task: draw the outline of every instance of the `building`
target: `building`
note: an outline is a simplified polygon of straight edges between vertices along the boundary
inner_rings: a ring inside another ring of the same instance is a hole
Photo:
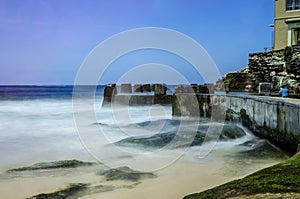
[[[298,39],[300,43],[300,0],[275,0],[274,11],[274,43],[273,50],[276,50],[283,49],[287,46],[291,46],[297,44]]]

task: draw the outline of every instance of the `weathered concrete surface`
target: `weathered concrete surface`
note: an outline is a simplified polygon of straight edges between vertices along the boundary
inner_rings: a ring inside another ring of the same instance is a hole
[[[129,83],[125,84],[121,84],[121,93],[128,93],[128,94],[132,93],[132,85]]]
[[[143,88],[142,84],[135,84],[134,87],[134,92],[143,92]]]
[[[281,98],[277,97],[257,96],[243,95],[245,96],[231,95],[221,95],[203,94],[195,93],[195,85],[184,87],[178,87],[173,95],[167,95],[165,85],[161,84],[153,85],[155,91],[155,95],[145,94],[116,94],[115,84],[106,86],[104,94],[104,105],[111,102],[130,106],[135,105],[172,104],[172,115],[175,117],[181,116],[194,117],[211,117],[213,121],[221,122],[225,120],[242,123],[246,127],[250,129],[254,134],[260,137],[265,138],[281,148],[293,154],[300,149],[298,145],[300,142],[300,99]]]
[[[292,103],[291,99],[275,98],[268,97],[248,96],[226,96],[226,103],[227,117],[231,120],[237,120],[241,122],[246,127],[253,131],[257,136],[265,138],[281,148],[293,154],[296,153],[298,145],[300,141],[300,100],[293,99],[298,103]]]
[[[142,92],[151,92],[151,88],[150,84],[143,84],[142,87]]]
[[[107,84],[104,90],[104,102],[102,103],[108,103],[106,102],[110,103],[112,99],[112,97],[114,97],[117,93],[117,91],[116,84]]]
[[[118,94],[117,96],[116,94],[112,100],[112,103],[119,104],[119,105],[138,106],[148,105],[161,104],[161,105],[170,104],[172,103],[173,97],[172,95],[160,95],[134,94]]]
[[[293,154],[296,153],[298,145],[300,141],[300,99],[295,99],[277,98],[262,96],[252,96],[222,95],[199,95],[177,94],[174,98],[173,102],[172,113],[174,117],[183,116],[201,116],[208,117],[212,116],[212,120],[221,122],[225,120],[241,123],[252,131],[256,135],[260,137],[265,138],[281,148]]]
[[[153,93],[156,95],[166,95],[166,91],[167,89],[166,84],[154,84],[153,83],[152,88],[151,90],[155,92]]]
[[[203,95],[191,93],[175,93],[173,97],[172,110],[172,115],[178,117],[176,116],[181,116],[186,117],[184,116],[193,117],[210,117],[212,108],[211,109],[211,104],[210,99],[212,98],[208,95]]]

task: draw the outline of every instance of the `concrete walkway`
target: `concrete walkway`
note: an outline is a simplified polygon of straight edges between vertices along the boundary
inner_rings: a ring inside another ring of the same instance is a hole
[[[258,99],[262,101],[266,101],[279,103],[286,103],[293,104],[299,106],[300,106],[300,99],[294,98],[288,98],[268,96],[252,95],[232,95],[231,94],[227,95],[227,96],[243,98],[254,99]]]
[[[300,99],[290,98],[276,97],[269,97],[267,98],[272,98],[270,100],[273,98],[274,99],[287,102],[295,104],[300,104]]]

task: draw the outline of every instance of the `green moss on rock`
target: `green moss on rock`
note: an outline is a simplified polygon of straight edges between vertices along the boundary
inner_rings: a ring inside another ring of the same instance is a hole
[[[18,168],[9,170],[6,172],[12,172],[25,171],[44,170],[50,169],[67,168],[74,168],[82,166],[91,166],[97,163],[90,162],[86,162],[75,160],[61,160],[63,161],[45,162],[37,163],[31,166]]]
[[[287,160],[274,166],[261,170],[250,175],[242,179],[235,180],[231,182],[225,184],[209,190],[199,193],[192,194],[184,197],[184,199],[209,199],[223,199],[231,197],[248,196],[252,196],[257,194],[276,193],[300,193],[300,153]]]
[[[98,172],[99,175],[104,175],[107,181],[120,180],[124,180],[133,181],[135,182],[143,178],[153,178],[157,176],[152,173],[148,172],[145,172],[135,171],[127,167],[118,167],[120,168],[115,168],[107,170],[103,172]]]
[[[80,192],[84,191],[88,188],[88,184],[78,183],[74,184],[70,184],[67,188],[51,193],[45,193],[41,194],[28,198],[29,199],[66,199],[72,197],[73,197],[79,193]]]
[[[149,137],[145,137],[139,136],[126,138],[115,143],[116,144],[122,146],[134,146],[139,145],[143,146],[144,150],[148,148],[155,148],[159,147],[159,148],[167,146],[169,144],[168,148],[176,148],[190,146],[201,145],[206,137],[206,139],[216,139],[217,136],[222,140],[227,140],[239,138],[245,136],[246,134],[243,129],[234,124],[210,124],[213,125],[222,125],[222,131],[220,135],[218,135],[214,135],[220,132],[216,131],[211,131],[207,135],[208,128],[209,130],[210,125],[200,125],[196,133],[190,131],[178,133],[178,129],[170,132],[163,133],[159,133]]]

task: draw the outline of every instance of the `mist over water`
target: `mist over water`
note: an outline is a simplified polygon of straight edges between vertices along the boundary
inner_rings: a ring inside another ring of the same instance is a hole
[[[0,155],[1,159],[0,164],[0,168],[3,169],[25,165],[43,161],[51,161],[65,159],[73,159],[94,160],[83,146],[74,121],[73,114],[71,92],[72,94],[72,87],[0,87],[1,96],[0,105]],[[106,140],[102,143],[114,143],[128,137],[141,136],[149,136],[170,131],[176,131],[178,127],[178,123],[172,121],[171,106],[161,106],[157,105],[153,106],[121,107],[111,109],[111,107],[101,107],[103,88],[101,87],[97,90],[94,105],[95,115],[96,121],[90,122],[86,128],[94,127],[101,128]],[[214,150],[218,150],[220,147],[231,148],[255,137],[248,132],[246,136],[239,139],[219,143]],[[83,106],[80,114],[84,115],[86,110]],[[81,100],[88,100],[83,97]],[[97,136],[98,131],[93,135]],[[99,147],[104,146],[99,143]],[[103,154],[105,159],[107,154]],[[91,137],[88,139],[95,139]],[[135,155],[134,153],[128,155]]]
[[[27,173],[26,178],[31,182],[24,181],[24,175],[17,176],[17,183],[22,182],[24,193],[20,192],[17,197],[11,188],[15,182],[4,172],[7,170],[31,165],[35,163],[75,159],[83,161],[95,162],[99,161],[110,167],[127,166],[135,170],[154,172],[158,177],[153,185],[146,182],[144,186],[154,190],[161,188],[166,191],[159,197],[166,198],[172,198],[169,191],[170,182],[178,181],[176,194],[181,195],[190,191],[199,191],[197,186],[182,186],[181,181],[185,184],[198,180],[199,176],[208,175],[206,181],[201,181],[204,187],[215,185],[237,176],[242,176],[254,171],[281,161],[287,158],[285,154],[265,140],[256,137],[246,129],[240,126],[247,134],[231,139],[219,139],[213,150],[203,158],[199,158],[199,152],[202,147],[201,142],[190,147],[182,147],[185,143],[180,140],[171,145],[167,145],[181,129],[183,137],[198,128],[198,139],[205,135],[205,129],[210,125],[209,118],[201,118],[199,126],[199,118],[186,118],[188,122],[183,123],[172,119],[172,107],[159,105],[149,106],[106,106],[102,107],[103,86],[97,87],[94,99],[89,98],[90,87],[82,87],[78,99],[72,101],[72,86],[41,87],[33,86],[0,86],[0,174],[0,182],[6,198],[23,198],[24,194],[29,197],[40,192],[39,188],[45,192],[54,191],[75,181],[96,182],[99,178],[93,168],[76,170],[77,177],[72,175],[72,171],[58,171],[54,174],[55,178],[47,179],[39,178],[35,172]],[[78,123],[74,118],[74,109],[72,103],[78,103],[82,105],[76,110],[82,122]],[[122,191],[113,191],[102,197],[109,198],[117,198],[118,194],[122,195]],[[136,195],[142,194],[148,189],[137,188]],[[100,198],[96,194],[90,198]],[[236,124],[225,124],[229,127]],[[39,180],[43,180],[43,184],[39,184]],[[86,104],[93,104],[92,108]]]

